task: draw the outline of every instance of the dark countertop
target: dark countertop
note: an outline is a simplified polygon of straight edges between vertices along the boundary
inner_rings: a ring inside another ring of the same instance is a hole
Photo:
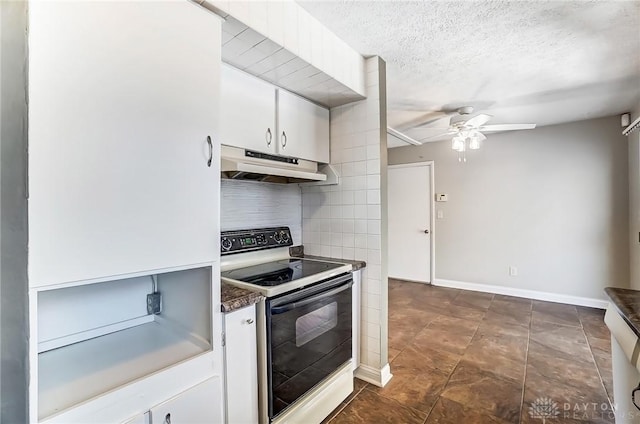
[[[366,267],[366,262],[359,260],[350,260],[338,258],[332,258],[312,255],[308,255],[304,254],[304,246],[294,246],[290,248],[290,256],[295,257],[313,259],[321,260],[340,263],[351,264],[353,268],[353,271],[356,271]]]
[[[221,285],[221,312],[226,313],[231,312],[260,302],[264,298],[260,293],[254,292],[238,287],[227,284],[223,282]]]
[[[629,325],[638,337],[640,337],[640,291],[636,290],[619,288],[607,287],[605,291],[620,314]]]

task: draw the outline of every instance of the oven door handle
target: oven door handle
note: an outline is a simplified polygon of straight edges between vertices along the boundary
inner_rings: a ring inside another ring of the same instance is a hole
[[[271,309],[271,314],[275,315],[284,313],[296,308],[301,307],[325,298],[335,295],[344,291],[352,287],[353,281],[351,280],[346,284],[338,287],[318,294],[312,297],[308,298],[298,301],[288,303],[281,306],[273,307]]]

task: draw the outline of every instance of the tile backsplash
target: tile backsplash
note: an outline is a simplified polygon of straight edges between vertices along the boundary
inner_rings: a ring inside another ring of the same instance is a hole
[[[302,244],[302,197],[300,187],[296,184],[278,184],[247,181],[240,181],[221,179],[221,231],[231,230],[281,226],[290,226],[294,245]]]

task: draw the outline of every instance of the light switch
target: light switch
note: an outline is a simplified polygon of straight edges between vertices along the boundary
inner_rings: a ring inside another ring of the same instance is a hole
[[[444,217],[444,215],[443,210],[437,210],[437,219],[443,219]]]
[[[436,201],[439,202],[447,202],[448,200],[448,194],[444,193],[436,193]]]

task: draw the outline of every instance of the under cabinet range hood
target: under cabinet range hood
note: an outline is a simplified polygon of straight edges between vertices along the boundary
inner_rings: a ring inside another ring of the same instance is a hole
[[[221,173],[223,178],[241,180],[247,180],[278,183],[305,183],[338,184],[338,175],[330,165],[319,164],[311,161],[259,152],[246,149],[221,145]]]

